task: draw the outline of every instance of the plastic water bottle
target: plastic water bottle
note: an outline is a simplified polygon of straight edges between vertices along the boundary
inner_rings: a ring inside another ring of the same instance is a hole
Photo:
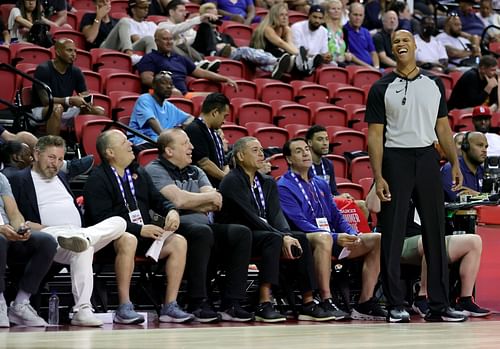
[[[59,323],[59,298],[55,292],[54,291],[49,299],[48,324],[52,325],[58,325]]]

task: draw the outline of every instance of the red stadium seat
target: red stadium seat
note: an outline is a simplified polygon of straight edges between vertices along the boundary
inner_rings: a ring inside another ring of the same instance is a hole
[[[152,161],[158,158],[158,149],[147,149],[139,152],[137,156],[137,160],[140,166],[144,167],[147,165]]]
[[[347,176],[348,170],[348,166],[347,161],[344,156],[331,154],[329,154],[325,156],[327,159],[331,161],[334,168],[334,173],[336,177],[341,177],[346,178]]]
[[[301,137],[305,137],[305,135],[310,126],[309,125],[297,124],[287,124],[289,125],[285,125],[285,130],[286,128],[289,134],[289,138]]]
[[[352,182],[358,183],[360,179],[369,177],[373,177],[373,174],[371,168],[369,156],[363,156],[359,157],[355,157],[351,162],[349,167],[350,169],[350,177]]]
[[[296,103],[290,101],[278,100],[271,100],[270,102],[273,112],[273,119],[278,126],[283,127],[289,124],[302,124],[309,125],[311,118],[311,112],[309,107]]]
[[[269,174],[275,178],[277,178],[283,175],[287,172],[288,168],[288,163],[284,155],[280,153],[281,154],[275,154],[270,157],[269,158],[269,162],[270,160],[272,166],[277,168],[271,170],[271,174]]]
[[[299,103],[306,105],[310,102],[328,102],[329,98],[329,93],[328,89],[324,86],[316,84],[306,81],[300,81],[296,80],[289,83],[293,87],[294,95],[294,100]]]
[[[229,125],[223,124],[221,127],[222,131],[223,129],[225,139],[227,140],[229,144],[234,144],[237,140],[241,138],[249,135],[247,129],[244,127],[236,125]]]
[[[215,82],[200,78],[201,79],[191,79],[188,83],[188,90],[196,92],[221,92],[222,88],[220,83]]]
[[[365,99],[364,91],[360,88],[350,86],[346,86],[342,84],[336,83],[327,83],[327,87],[330,93],[330,97],[334,104],[340,106],[344,106],[347,104],[363,104]]]
[[[167,100],[178,108],[191,115],[194,115],[194,107],[193,102],[192,100],[180,97],[171,97]]]
[[[96,140],[99,135],[106,129],[112,128],[112,120],[91,120],[84,123],[82,127],[81,143],[83,150],[86,155],[94,155],[95,166],[101,163],[101,160],[96,148]]]
[[[288,139],[288,131],[283,128],[256,122],[251,122],[246,124],[246,126],[251,136],[256,137],[264,148],[276,147],[281,148]]]
[[[122,70],[126,72],[132,72],[132,67],[131,58],[127,54],[112,50],[99,48],[95,48],[90,50],[90,52],[92,59],[94,70],[99,70],[103,68],[110,68]]]
[[[247,98],[233,98],[231,101],[231,105],[233,109],[232,115],[233,113],[235,121],[239,124],[243,126],[249,122],[257,122],[272,123],[273,112],[272,108],[269,104],[258,101],[253,99]]]
[[[330,141],[334,146],[333,153],[338,155],[342,155],[346,152],[359,151],[364,151],[366,148],[366,140],[365,136],[362,132],[344,128],[336,126],[330,126],[326,128],[330,137]]]
[[[235,80],[238,85],[238,92],[231,86],[227,84],[223,84],[223,89],[222,93],[231,100],[234,98],[239,97],[257,99],[257,87],[255,83],[251,81],[240,79]]]
[[[76,30],[68,29],[55,29],[53,32],[53,39],[57,41],[58,40],[64,38],[68,38],[72,40],[75,44],[76,47],[83,50],[86,49],[87,42],[86,41],[85,37],[82,33],[75,29]]]
[[[104,79],[104,92],[108,94],[113,91],[125,91],[139,93],[141,92],[142,87],[140,78],[136,75],[130,73],[124,72],[110,72],[105,74],[104,69],[99,72],[103,75]]]
[[[348,126],[356,130],[360,131],[364,128],[368,127],[368,124],[364,121],[366,109],[366,106],[362,104],[347,104],[343,106],[346,109],[348,117]]]
[[[84,74],[85,80],[87,86],[87,90],[91,92],[95,92],[100,93],[103,91],[103,85],[101,75],[93,71],[87,70],[82,69],[82,73]]]
[[[348,84],[349,82],[349,77],[348,72],[345,68],[329,66],[330,65],[324,65],[320,67],[315,71],[315,80],[318,84],[326,86],[326,84],[330,82],[334,82]]]
[[[361,185],[354,183],[349,183],[345,182],[347,183],[337,183],[337,190],[342,193],[348,193],[352,196],[357,200],[362,200],[363,198],[363,188]]]
[[[103,116],[96,115],[90,114],[80,114],[74,117],[74,129],[77,143],[81,143],[82,141],[82,130],[85,123],[89,121],[98,120],[109,120],[109,119]]]
[[[32,63],[39,64],[47,61],[52,59],[52,54],[49,49],[34,45],[21,45],[17,47],[15,43],[14,45],[15,49],[15,53],[12,59],[13,64],[15,65],[20,62],[25,63]]]
[[[348,66],[347,69],[351,75],[350,82],[353,86],[360,88],[365,85],[373,85],[374,82],[378,80],[382,77],[382,73],[376,70],[369,68],[359,68],[353,69],[349,67],[356,67],[354,66]]]
[[[139,96],[139,94],[131,92],[125,91],[113,91],[108,94],[111,100],[112,109],[117,118],[124,116],[128,116],[132,114],[133,109]]]
[[[327,103],[319,102],[310,102],[307,104],[311,110],[312,121],[311,123],[325,126],[347,126],[347,120],[348,114],[345,108]]]
[[[290,85],[283,82],[271,79],[257,78],[255,82],[257,86],[257,90],[258,98],[262,101],[268,103],[273,100],[284,100],[293,101],[293,89]]]

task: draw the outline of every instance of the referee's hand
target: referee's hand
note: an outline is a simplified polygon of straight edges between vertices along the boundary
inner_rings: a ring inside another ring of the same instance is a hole
[[[388,185],[384,178],[380,177],[380,178],[376,180],[376,191],[377,195],[381,201],[382,202],[387,202],[391,200],[391,196]]]

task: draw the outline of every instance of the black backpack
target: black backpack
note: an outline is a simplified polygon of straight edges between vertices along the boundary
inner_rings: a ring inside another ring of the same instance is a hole
[[[28,34],[27,41],[34,44],[47,48],[49,48],[55,43],[50,32],[50,26],[47,24],[40,21],[35,21]]]

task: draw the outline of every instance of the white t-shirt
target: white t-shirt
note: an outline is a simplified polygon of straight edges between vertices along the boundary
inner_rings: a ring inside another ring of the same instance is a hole
[[[493,13],[488,17],[482,17],[480,13],[476,15],[481,19],[485,26],[485,28],[490,25],[494,25],[500,27],[500,15],[497,13]],[[495,28],[490,28],[488,31],[488,35],[491,36],[495,36],[500,34],[500,30],[499,30]]]
[[[157,25],[153,22],[147,21],[143,21],[139,22],[134,20],[135,19],[130,19],[129,24],[129,30],[130,36],[134,35],[138,35],[141,39],[142,38],[146,36],[154,36],[154,34],[157,28]]]
[[[304,20],[296,23],[291,26],[292,35],[294,44],[298,48],[301,46],[305,47],[308,51],[308,55],[324,54],[328,52],[328,30],[321,25],[317,30],[313,31],[310,30],[308,20]]]
[[[20,9],[16,7],[13,7],[9,15],[8,21],[7,23],[9,32],[10,32],[11,39],[17,39],[19,43],[20,42],[26,42],[27,38],[26,35],[24,36],[19,32],[20,28],[15,20],[18,17],[22,16],[21,13]]]
[[[431,42],[427,42],[422,39],[418,33],[415,37],[415,41],[417,46],[416,55],[416,61],[422,62],[439,63],[439,59],[448,59],[445,47],[439,43],[435,37],[431,36],[430,41]]]
[[[471,44],[469,40],[465,38],[461,37],[453,37],[444,32],[442,32],[436,37],[439,43],[444,46],[449,46],[456,49],[463,50],[468,49],[469,45]],[[462,59],[451,59],[450,57],[450,62],[455,64],[459,64],[457,63]]]
[[[14,198],[13,197],[13,196],[10,184],[7,178],[1,172],[0,174],[0,225],[9,224],[9,218],[5,210],[5,204],[2,197],[5,196]]]
[[[36,193],[41,222],[42,225],[51,226],[69,225],[72,226],[81,227],[81,217],[77,209],[74,204],[73,198],[59,178],[56,175],[54,178],[48,179],[42,178],[39,174],[32,170],[31,173]]]
[[[485,133],[488,142],[487,155],[490,156],[500,156],[500,135],[492,133]]]

